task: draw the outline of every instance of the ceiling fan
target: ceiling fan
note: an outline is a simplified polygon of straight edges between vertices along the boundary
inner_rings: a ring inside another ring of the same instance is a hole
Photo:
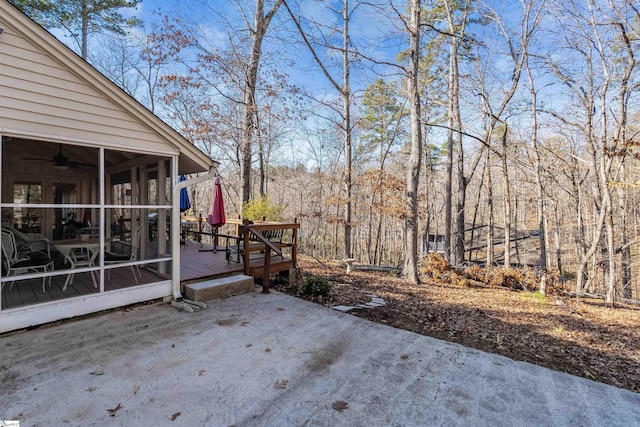
[[[92,164],[74,161],[70,160],[67,156],[63,155],[62,150],[62,143],[59,146],[59,153],[55,155],[51,159],[33,158],[22,158],[23,160],[38,161],[48,161],[52,163],[54,167],[62,169],[73,168],[77,168],[81,166],[95,168],[97,165]]]

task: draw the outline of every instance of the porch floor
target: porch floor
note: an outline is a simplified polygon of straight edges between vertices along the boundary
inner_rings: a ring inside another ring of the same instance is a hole
[[[69,284],[64,292],[62,290],[68,274],[51,277],[51,286],[47,283],[45,292],[42,291],[42,279],[22,280],[17,280],[13,286],[7,282],[2,289],[2,310],[97,293],[99,289],[95,288],[89,273],[77,273],[74,278],[73,283]],[[186,246],[181,246],[181,260],[180,277],[182,292],[184,284],[210,279],[240,274],[244,274],[243,262],[226,262],[224,247],[216,252],[200,252],[200,249],[211,249],[212,245],[189,242]],[[110,279],[105,276],[105,291],[109,291],[136,286],[131,269],[127,267],[111,269]],[[291,258],[273,256],[271,263],[271,271],[276,272],[292,268],[293,264]],[[261,276],[264,263],[263,254],[252,254],[250,263],[252,276]],[[144,268],[140,268],[141,275],[140,284],[152,283],[161,280],[158,274]]]

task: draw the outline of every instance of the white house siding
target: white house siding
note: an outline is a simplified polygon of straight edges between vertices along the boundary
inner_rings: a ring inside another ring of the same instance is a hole
[[[5,31],[0,36],[0,131],[6,134],[29,135],[48,139],[74,141],[117,149],[133,148],[137,151],[170,154],[177,153],[177,148],[159,138],[158,134],[127,112],[74,73],[65,63],[61,64],[44,51],[31,43],[14,30],[0,16],[0,25]]]

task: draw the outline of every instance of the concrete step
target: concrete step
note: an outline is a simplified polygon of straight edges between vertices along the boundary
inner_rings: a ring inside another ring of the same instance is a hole
[[[237,275],[185,285],[185,297],[194,301],[207,301],[224,298],[243,293],[254,291],[254,278],[246,275]]]

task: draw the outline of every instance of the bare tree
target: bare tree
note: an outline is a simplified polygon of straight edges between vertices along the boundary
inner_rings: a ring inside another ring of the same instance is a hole
[[[284,1],[282,0],[275,0],[270,9],[265,14],[265,4],[264,0],[256,0],[256,5],[253,24],[251,26],[246,18],[245,22],[251,34],[251,48],[243,84],[243,100],[244,112],[243,116],[242,161],[241,173],[242,179],[242,200],[243,204],[249,201],[251,194],[251,172],[253,139],[255,135],[256,129],[255,117],[256,113],[256,89],[258,78],[258,72],[260,65],[260,61],[262,54],[262,44],[268,28],[275,14]]]
[[[445,255],[450,262],[454,264],[464,260],[464,251],[465,225],[464,216],[466,200],[466,191],[460,191],[466,188],[464,169],[464,154],[462,132],[462,119],[460,109],[460,89],[459,52],[465,36],[470,9],[470,1],[456,2],[457,8],[462,12],[460,18],[456,20],[453,2],[445,0],[443,2],[445,8],[449,34],[449,64],[448,87],[447,124],[447,162],[445,216]],[[453,198],[452,184],[453,180],[454,151],[457,151],[458,196],[457,209],[457,227],[454,240],[452,239],[453,215],[452,216]]]
[[[510,78],[508,82],[502,81],[503,90],[489,93],[485,88],[480,95],[488,117],[484,133],[484,140],[487,147],[491,145],[491,140],[496,130],[500,130],[501,149],[497,152],[501,159],[503,186],[504,224],[504,267],[509,268],[511,264],[510,255],[510,249],[512,234],[512,209],[508,168],[508,142],[507,126],[505,114],[517,91],[527,55],[527,47],[531,41],[535,31],[543,16],[544,0],[522,0],[522,14],[519,24],[519,35],[515,36],[502,15],[492,8],[486,7],[482,14],[495,25],[496,31],[503,37],[510,62]],[[464,187],[458,191],[463,194]],[[497,75],[491,75],[493,79]]]
[[[340,95],[342,99],[342,120],[341,127],[343,132],[345,164],[344,169],[344,231],[343,252],[345,258],[351,258],[352,254],[352,189],[353,185],[352,168],[352,131],[351,112],[352,94],[350,81],[352,52],[349,35],[349,25],[352,11],[349,6],[349,0],[342,0],[341,9],[330,8],[333,12],[341,15],[342,29],[329,28],[330,31],[339,33],[342,41],[342,46],[328,46],[326,42],[319,43],[320,46],[340,52],[342,60],[342,83],[338,82],[331,73],[326,62],[321,59],[314,44],[309,31],[304,29],[302,25],[302,18],[294,13],[289,3],[285,1],[284,3],[305,44],[309,50],[313,58],[331,85]],[[324,24],[320,25],[314,24],[315,27],[324,27]]]

